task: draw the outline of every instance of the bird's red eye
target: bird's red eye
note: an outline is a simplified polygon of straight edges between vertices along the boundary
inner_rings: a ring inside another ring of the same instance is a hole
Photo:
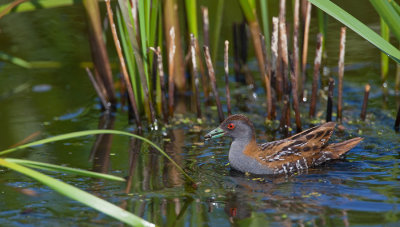
[[[235,128],[235,124],[231,123],[229,124],[228,124],[227,128],[231,130],[233,130]]]

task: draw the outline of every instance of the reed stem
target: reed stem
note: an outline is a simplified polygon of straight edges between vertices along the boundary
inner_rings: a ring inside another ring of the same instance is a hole
[[[305,85],[307,75],[306,74],[307,59],[308,51],[309,30],[310,27],[311,13],[312,6],[310,2],[307,2],[306,13],[305,17],[303,45],[302,61],[301,74],[302,80],[302,84]],[[301,93],[302,102],[303,101],[305,101],[304,91],[302,88]]]
[[[328,90],[328,94],[327,109],[326,122],[330,122],[332,121],[332,117],[333,101],[333,95],[335,82],[333,78],[329,78],[329,82],[328,86],[329,86]]]
[[[266,97],[267,117],[270,121],[271,120],[273,119],[272,104],[272,96],[271,87],[270,72],[267,54],[267,51],[265,43],[266,43],[265,38],[261,33],[260,35],[261,43],[263,52],[264,62],[265,72],[264,77],[265,77]]]
[[[166,97],[167,91],[163,66],[163,61],[162,56],[161,49],[158,45],[157,49],[155,49],[151,47],[150,49],[156,54],[157,58],[157,66],[160,80],[161,94],[162,112],[164,123],[168,123],[168,109]]]
[[[271,72],[271,79],[275,78],[275,90],[279,100],[282,95],[282,91],[281,80],[280,76],[278,76],[277,71],[278,63],[277,65],[279,55],[278,54],[278,40],[279,24],[279,20],[276,16],[272,18],[273,27],[273,31],[271,39],[271,53],[272,51],[271,63],[272,67]]]
[[[317,36],[317,43],[316,54],[314,64],[314,72],[312,86],[311,102],[310,105],[309,117],[315,117],[316,108],[317,96],[317,92],[320,73],[320,68],[322,57],[322,46],[323,38],[322,34],[319,33]]]
[[[227,108],[228,116],[232,115],[231,114],[231,102],[229,84],[229,63],[228,59],[229,55],[228,56],[229,46],[229,42],[227,39],[225,42],[224,60],[225,80],[225,85],[227,104]]]
[[[132,108],[133,108],[135,116],[135,120],[138,127],[141,128],[142,125],[140,120],[140,116],[137,107],[135,96],[133,92],[132,87],[127,70],[122,52],[120,43],[118,37],[115,25],[113,18],[113,13],[111,7],[110,1],[106,0],[107,11],[109,20],[110,22],[112,34],[114,42],[116,48],[120,63],[121,71],[128,88],[128,94]]]
[[[216,80],[214,70],[212,63],[210,54],[209,49],[207,46],[203,46],[204,50],[206,65],[207,63],[208,72],[210,79],[211,85],[216,102],[218,113],[219,120],[221,123],[224,119],[224,116],[220,100],[216,84]]]
[[[342,119],[342,103],[343,105],[342,97],[343,87],[344,67],[345,50],[346,32],[346,27],[342,27],[341,29],[340,42],[339,56],[338,71],[338,100],[337,117],[340,122]]]
[[[400,126],[400,105],[399,105],[396,118],[395,123],[395,124],[394,128],[396,132],[399,132]]]
[[[110,104],[106,99],[103,94],[100,87],[96,81],[92,73],[88,67],[85,68],[89,78],[101,102],[103,107],[106,111],[110,110],[111,105]]]
[[[370,85],[368,84],[366,84],[365,87],[364,97],[363,101],[362,108],[361,112],[360,117],[362,121],[365,121],[366,117],[366,114],[368,101],[370,89]]]
[[[201,108],[200,104],[199,89],[199,76],[197,67],[196,48],[197,50],[196,42],[197,44],[195,36],[192,33],[191,35],[191,57],[193,69],[193,78],[192,78],[194,82],[194,92],[197,115],[197,118],[200,119],[202,118]]]
[[[297,84],[297,90],[298,94],[302,94],[303,85],[300,77],[299,56],[299,34],[300,8],[300,0],[295,0],[294,11],[294,22],[293,43],[293,63],[294,77],[296,78]]]

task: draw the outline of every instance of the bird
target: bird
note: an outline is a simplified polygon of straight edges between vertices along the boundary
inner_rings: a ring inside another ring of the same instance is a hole
[[[281,140],[273,141],[257,145],[254,125],[245,115],[239,114],[234,114],[225,119],[219,126],[205,135],[204,137],[206,141],[224,136],[232,137],[232,142],[229,151],[228,157],[231,168],[246,173],[261,175],[289,174],[302,171],[322,164],[330,160],[339,159],[364,139],[359,136],[339,143],[327,143],[333,133],[336,124],[333,122],[329,122],[313,127],[287,138]]]

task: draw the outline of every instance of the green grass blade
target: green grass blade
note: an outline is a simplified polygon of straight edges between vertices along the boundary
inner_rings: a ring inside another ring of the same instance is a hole
[[[68,184],[53,178],[31,169],[20,165],[15,163],[9,162],[3,159],[0,159],[0,165],[21,173],[36,180],[49,187],[61,194],[72,199],[84,204],[88,206],[112,217],[131,226],[154,226],[154,224],[150,223],[131,213],[115,205],[90,194],[80,189]]]
[[[188,20],[189,33],[192,33],[198,40],[198,31],[197,12],[197,0],[185,0],[186,15]]]
[[[223,17],[223,12],[225,4],[225,0],[218,0],[217,3],[215,21],[214,19],[213,39],[211,44],[212,46],[212,60],[215,64],[219,48],[218,47],[219,42],[221,35],[220,36]]]
[[[28,62],[20,58],[12,56],[2,52],[0,52],[0,60],[7,61],[8,61],[18,66],[25,68],[30,68],[32,67],[31,63]]]
[[[374,7],[375,9],[388,26],[391,31],[396,37],[400,42],[400,16],[397,12],[389,2],[388,0],[370,0],[370,2]]]
[[[385,82],[387,79],[389,68],[389,59],[387,55],[383,53],[381,53],[381,76],[382,82]],[[389,28],[385,22],[383,18],[380,18],[381,31],[381,35],[385,40],[389,42],[390,34]]]
[[[268,1],[264,0],[260,0],[261,16],[263,27],[263,32],[265,40],[265,43],[267,50],[268,57],[270,54],[270,49],[271,45],[270,43],[270,39],[269,22],[270,19],[268,13]]]
[[[78,175],[91,177],[104,179],[118,181],[125,181],[125,179],[123,178],[107,174],[99,173],[96,172],[79,169],[56,165],[40,162],[27,160],[8,158],[3,159],[8,162],[15,163],[33,168],[60,172],[70,173]]]
[[[399,5],[394,1],[393,0],[389,2],[391,3],[391,4],[394,9],[396,10],[397,14],[399,14],[400,16],[400,5]]]
[[[400,63],[400,51],[392,45],[386,41],[380,36],[369,28],[364,24],[342,9],[330,1],[322,0],[308,0],[314,5],[341,22],[348,27],[370,42],[384,52],[390,57],[397,62]]]
[[[85,136],[101,134],[108,134],[123,135],[136,138],[141,140],[149,144],[159,151],[163,155],[188,179],[194,183],[194,181],[172,158],[159,147],[151,141],[146,138],[130,133],[122,131],[114,130],[107,130],[90,130],[74,132],[56,136],[40,140],[25,144],[12,148],[7,149],[0,152],[0,155],[4,155],[20,149],[24,149],[25,148],[44,144],[62,140]]]
[[[27,1],[20,4],[11,10],[10,12],[20,12],[31,11],[39,9],[44,9],[58,7],[66,6],[70,6],[76,4],[77,0],[56,0],[58,1],[50,0],[38,0],[36,1]],[[0,12],[4,12],[2,11],[6,9],[13,3],[11,2],[12,3],[0,5]],[[77,2],[82,2],[81,0]]]
[[[252,1],[250,0],[239,0],[240,5],[245,15],[246,19],[250,22],[255,21],[256,19],[255,9]]]

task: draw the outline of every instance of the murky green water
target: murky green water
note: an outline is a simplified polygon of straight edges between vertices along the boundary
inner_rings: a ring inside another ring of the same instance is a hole
[[[110,173],[132,179],[128,184],[117,183],[57,173],[49,174],[114,203],[160,226],[227,226],[231,225],[280,226],[299,226],[400,225],[400,170],[399,166],[400,148],[398,135],[393,130],[394,119],[399,100],[393,91],[394,78],[390,77],[388,94],[384,96],[379,85],[379,51],[352,32],[348,30],[346,54],[344,127],[348,130],[335,133],[331,140],[340,141],[357,136],[365,137],[364,141],[350,152],[345,161],[338,161],[304,173],[290,176],[260,178],[241,174],[230,171],[227,158],[229,139],[203,144],[203,135],[218,124],[215,109],[207,107],[205,124],[197,124],[188,99],[178,100],[176,119],[170,127],[157,131],[145,131],[144,136],[161,145],[199,184],[197,191],[187,187],[184,179],[166,159],[148,146],[121,136],[86,137],[45,145],[16,152],[9,156]],[[136,128],[127,122],[127,112],[119,109],[113,117],[102,116],[95,93],[80,63],[90,61],[90,52],[87,40],[84,12],[81,7],[75,6],[7,16],[0,20],[0,46],[3,51],[30,61],[53,61],[62,64],[59,68],[22,69],[8,63],[0,63],[0,148],[6,148],[20,141],[32,133],[39,132],[37,139],[74,131],[100,128],[109,128],[131,131]],[[0,168],[0,226],[85,226],[120,225],[115,220],[68,199],[30,179],[7,169]],[[260,141],[283,136],[264,124],[265,109],[263,89],[259,85],[257,99],[251,98],[251,92],[244,87],[233,90],[234,113],[245,113],[254,121]],[[328,58],[325,64],[332,76],[336,76],[340,25],[330,19],[327,42]],[[366,3],[356,10],[351,1],[336,1],[373,27],[378,28],[377,17]],[[363,96],[363,87],[367,82],[372,85],[366,122],[358,122]],[[221,40],[231,39],[230,24],[241,19],[228,14],[238,6],[233,5],[225,10],[226,22]],[[310,46],[310,63],[313,57],[316,28],[314,26]],[[326,102],[320,98],[318,108],[324,119]],[[33,190],[36,196],[28,196],[25,189]],[[311,126],[304,118],[304,128]],[[256,66],[254,59],[250,64]]]

